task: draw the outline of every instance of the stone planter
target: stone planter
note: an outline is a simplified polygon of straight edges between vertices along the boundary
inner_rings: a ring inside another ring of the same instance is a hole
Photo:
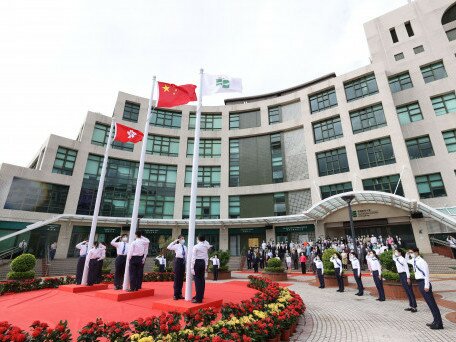
[[[281,341],[285,341],[286,342],[290,340],[291,333],[290,329],[288,329],[283,331],[282,331],[280,339]]]
[[[279,336],[274,336],[276,337],[267,339],[267,342],[279,342]]]
[[[262,276],[271,280],[272,281],[285,281],[288,279],[287,275],[288,274],[284,272],[278,273],[268,273],[265,272],[261,273]]]
[[[383,284],[384,289],[385,293],[385,297],[388,299],[402,300],[406,300],[408,299],[405,291],[402,286],[400,282],[388,281],[384,281]],[[412,282],[412,288],[416,298],[422,298],[422,296],[419,290],[418,285],[418,284]]]
[[[331,275],[324,275],[325,285],[325,287],[338,287],[338,285],[336,277]],[[348,286],[349,282],[348,283],[348,278],[347,276],[343,276],[343,281],[345,286]],[[317,284],[319,284],[318,277],[316,280]]]
[[[224,280],[231,279],[231,271],[220,271],[219,269],[218,276],[218,280]],[[206,279],[209,280],[213,280],[213,275],[212,271],[208,271]]]

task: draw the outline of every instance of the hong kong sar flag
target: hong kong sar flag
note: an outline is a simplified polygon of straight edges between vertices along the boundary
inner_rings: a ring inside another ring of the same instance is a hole
[[[124,143],[130,142],[132,143],[136,143],[142,140],[144,135],[141,131],[132,128],[118,123],[116,123],[115,126],[115,133],[114,140],[117,141]]]

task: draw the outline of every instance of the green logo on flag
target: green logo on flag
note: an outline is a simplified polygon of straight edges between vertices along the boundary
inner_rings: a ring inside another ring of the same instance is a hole
[[[230,81],[228,79],[222,78],[217,78],[216,81],[216,86],[221,86],[223,88],[230,88]]]

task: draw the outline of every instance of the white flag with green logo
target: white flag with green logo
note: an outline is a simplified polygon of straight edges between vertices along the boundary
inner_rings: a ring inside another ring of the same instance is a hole
[[[216,93],[237,92],[242,92],[242,80],[239,78],[234,78],[222,75],[215,75],[203,74],[203,78],[202,87],[203,95],[208,95]]]

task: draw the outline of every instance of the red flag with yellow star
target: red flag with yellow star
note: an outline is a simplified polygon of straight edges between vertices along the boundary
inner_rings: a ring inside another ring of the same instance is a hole
[[[158,86],[159,96],[156,107],[172,107],[185,104],[192,101],[196,101],[197,99],[195,91],[196,86],[191,84],[181,85],[180,86],[173,84],[158,81]]]

